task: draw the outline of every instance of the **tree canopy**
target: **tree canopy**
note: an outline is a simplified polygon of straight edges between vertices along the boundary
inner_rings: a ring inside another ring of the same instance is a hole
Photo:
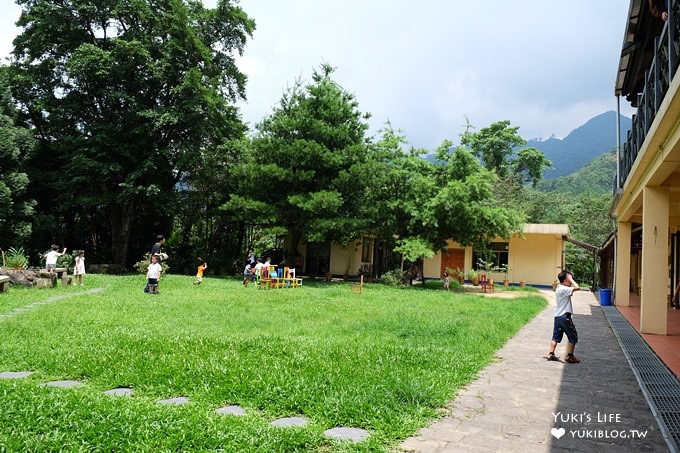
[[[215,9],[205,9],[201,3],[178,0],[106,0],[99,2],[75,2],[18,0],[23,9],[18,24],[23,30],[14,41],[14,60],[11,65],[15,96],[21,106],[25,121],[35,132],[40,144],[34,159],[35,181],[41,183],[42,203],[54,205],[53,220],[77,216],[93,230],[80,232],[86,237],[99,237],[111,250],[112,262],[125,264],[132,230],[147,222],[161,229],[159,220],[170,216],[175,186],[201,159],[201,151],[243,134],[245,130],[233,101],[245,97],[245,76],[237,69],[233,54],[242,52],[246,39],[254,30],[254,22],[238,7],[227,0],[219,0]]]
[[[0,72],[0,239],[0,247],[8,247],[20,243],[29,237],[32,230],[31,223],[31,218],[34,213],[35,201],[28,196],[27,191],[29,184],[29,179],[25,169],[25,162],[35,145],[31,132],[25,128],[14,125],[17,112],[13,104],[6,72],[3,68]]]
[[[241,168],[241,184],[224,208],[228,210],[246,212],[266,227],[279,227],[293,237],[293,251],[301,239],[311,242],[335,241],[346,242],[366,231],[371,226],[362,212],[362,202],[369,175],[364,169],[369,160],[366,133],[368,115],[359,111],[356,98],[330,78],[335,68],[323,63],[318,70],[314,70],[311,83],[304,84],[299,80],[285,92],[278,106],[257,127],[257,133],[252,140],[252,151]]]
[[[466,132],[462,135],[461,144],[469,147],[482,162],[487,169],[493,171],[502,179],[510,177],[517,183],[522,184],[528,182],[535,186],[541,179],[546,168],[550,168],[552,164],[543,153],[535,148],[517,149],[527,143],[518,133],[519,127],[511,127],[509,120],[504,120],[493,123],[477,132],[471,132],[471,125],[468,123]]]

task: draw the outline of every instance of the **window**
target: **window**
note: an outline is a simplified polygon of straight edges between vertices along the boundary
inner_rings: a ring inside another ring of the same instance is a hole
[[[480,270],[479,265],[479,260],[481,259],[490,262],[491,265],[495,270],[509,263],[508,256],[509,242],[494,242],[490,244],[490,250],[486,253],[481,253],[477,251],[473,251],[473,269]]]
[[[362,246],[361,263],[371,263],[372,261],[373,242],[373,238],[364,236],[362,239]]]

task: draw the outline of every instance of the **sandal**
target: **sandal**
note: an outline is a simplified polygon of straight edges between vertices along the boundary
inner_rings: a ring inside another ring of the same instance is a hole
[[[565,362],[570,363],[580,363],[581,361],[576,356],[572,355],[567,355],[565,358]]]
[[[550,361],[560,361],[559,357],[557,356],[553,353],[549,353],[546,357],[547,360]]]

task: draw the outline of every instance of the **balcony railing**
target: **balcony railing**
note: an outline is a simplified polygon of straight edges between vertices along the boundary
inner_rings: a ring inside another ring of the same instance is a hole
[[[631,128],[628,132],[626,142],[619,157],[619,176],[614,188],[615,192],[622,188],[634,164],[663,99],[667,92],[680,62],[680,7],[680,1],[670,0],[670,6],[669,17],[664,26],[661,35],[655,38],[652,64],[645,72],[643,92],[638,94],[637,111],[633,116]]]

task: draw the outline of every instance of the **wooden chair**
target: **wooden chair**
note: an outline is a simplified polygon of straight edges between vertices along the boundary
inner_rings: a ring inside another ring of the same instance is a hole
[[[256,269],[255,274],[256,278],[255,283],[255,287],[259,289],[263,288],[270,289],[271,284],[271,280],[268,274],[268,270],[264,268]]]
[[[363,273],[360,277],[360,282],[358,283],[351,283],[350,288],[351,292],[360,293],[362,293],[364,285],[364,280]]]
[[[283,275],[284,286],[287,287],[295,288],[302,285],[302,278],[296,278],[296,269],[294,268],[285,267]]]
[[[285,277],[282,271],[280,275],[275,265],[270,265],[268,271],[269,272],[270,288],[283,288],[285,284]]]

